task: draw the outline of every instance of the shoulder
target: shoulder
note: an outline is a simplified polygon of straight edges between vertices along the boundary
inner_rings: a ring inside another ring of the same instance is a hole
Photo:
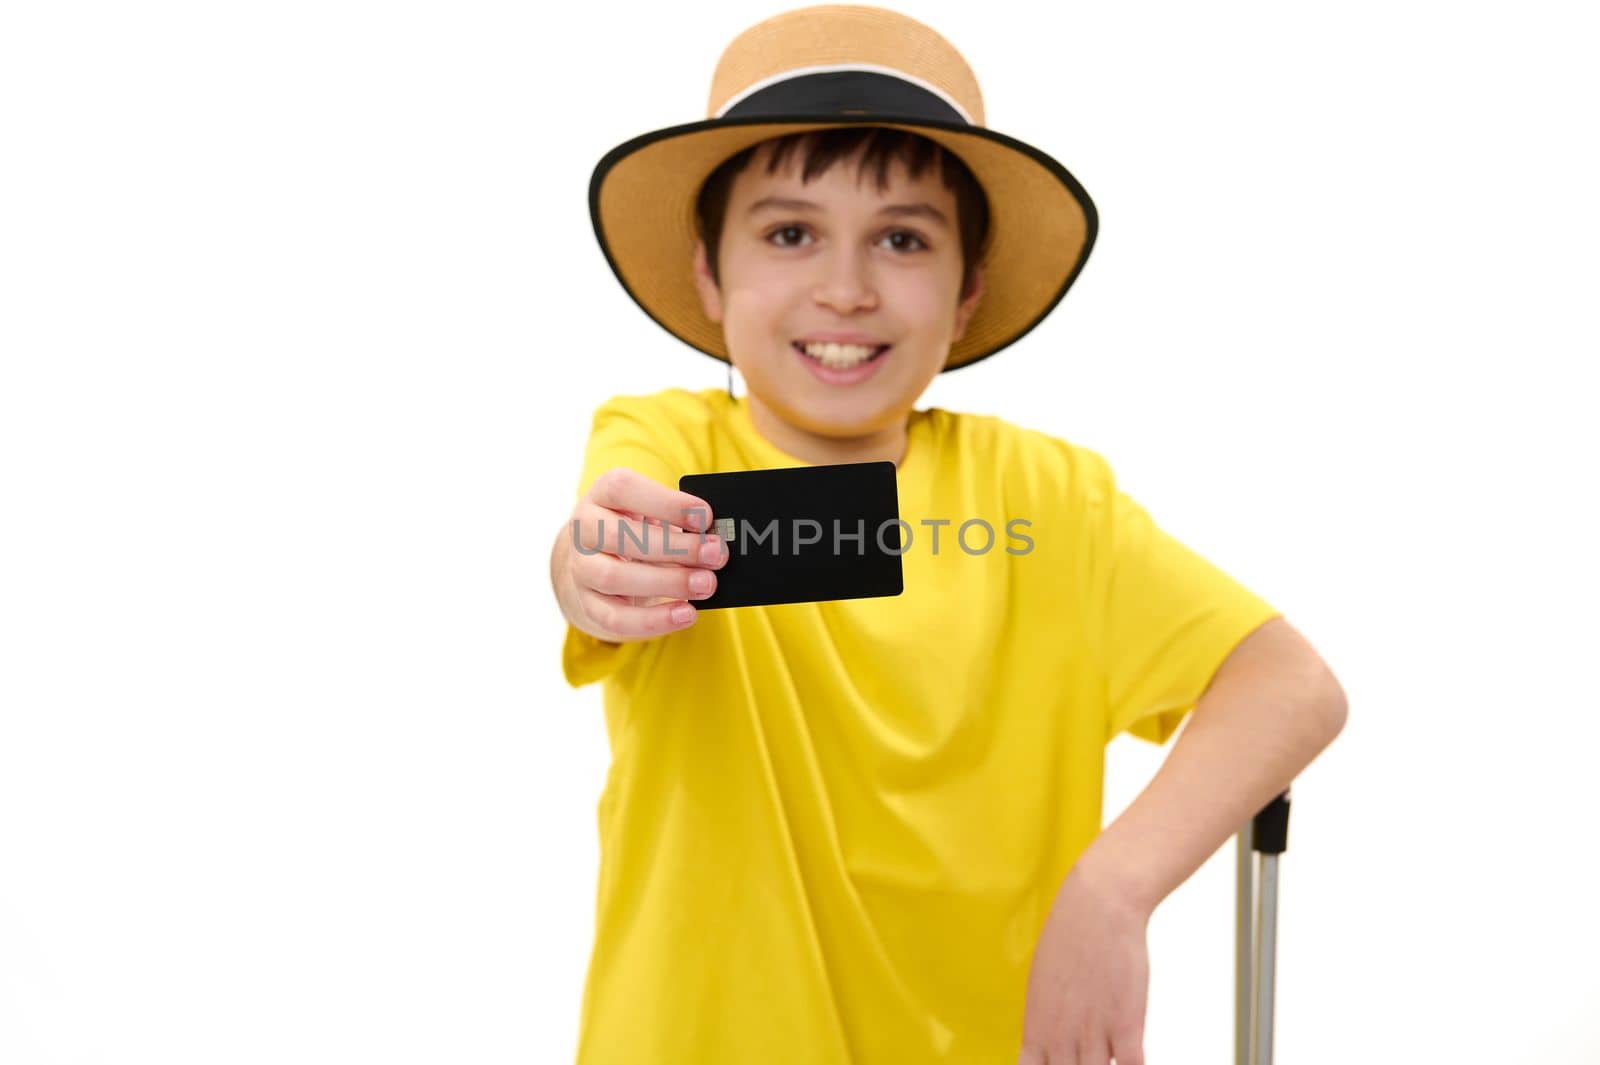
[[[645,474],[659,483],[674,486],[683,474],[707,467],[718,422],[725,417],[726,393],[715,389],[693,391],[676,386],[646,393],[625,393],[613,395],[599,404],[593,414],[581,485],[586,486],[601,471],[616,466],[626,466]],[[720,394],[723,404],[716,402]]]
[[[727,397],[719,389],[691,390],[680,387],[670,387],[653,392],[615,394],[600,403],[593,414],[597,426],[603,421],[615,419],[632,419],[661,426],[707,424],[722,416],[725,406],[717,404],[717,396]]]
[[[594,411],[590,435],[604,439],[626,440],[677,453],[686,461],[703,451],[719,425],[723,424],[728,415],[729,400],[725,391],[714,388],[695,391],[679,387],[670,387],[653,392],[616,394],[603,401]]]

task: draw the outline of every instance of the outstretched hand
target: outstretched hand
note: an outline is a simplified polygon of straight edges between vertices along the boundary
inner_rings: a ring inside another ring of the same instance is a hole
[[[1021,1052],[1017,1065],[1121,1065],[1144,1065],[1143,1038],[1149,978],[1147,931],[1150,911],[1118,895],[1112,885],[1098,881],[1080,865],[1065,877],[1040,936],[1030,970]]]

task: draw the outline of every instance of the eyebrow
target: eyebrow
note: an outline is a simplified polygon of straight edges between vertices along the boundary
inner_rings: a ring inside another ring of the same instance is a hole
[[[878,214],[894,217],[921,217],[948,228],[949,222],[945,215],[931,204],[920,203],[894,204],[883,207]],[[752,204],[747,213],[752,214],[764,209],[773,209],[803,211],[809,210],[813,211],[820,210],[820,205],[813,202],[804,200],[769,196],[761,199]]]

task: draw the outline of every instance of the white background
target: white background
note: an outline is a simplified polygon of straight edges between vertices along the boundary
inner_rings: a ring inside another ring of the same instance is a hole
[[[604,151],[639,132],[703,117],[711,69],[725,42],[779,5],[318,3],[6,4],[0,31],[0,1062],[41,1063],[556,1062],[571,1060],[590,937],[597,857],[595,807],[608,758],[597,688],[566,688],[546,553],[570,506],[590,413],[609,394],[724,384],[723,367],[667,336],[628,301],[599,254],[585,206],[589,171]],[[983,80],[990,124],[1055,154],[1096,198],[1103,224],[1088,268],[1052,317],[1013,349],[938,380],[920,404],[997,414],[1099,449],[1163,525],[1280,606],[1334,666],[1352,700],[1347,732],[1298,782],[1282,898],[1278,1058],[1301,1065],[1359,1061],[1600,1062],[1595,891],[1595,512],[1596,68],[1578,4],[920,3],[902,5],[962,48]],[[1231,1061],[1232,850],[1226,847],[1157,913],[1147,1048],[1153,1065]],[[1112,744],[1108,820],[1136,795],[1166,751],[1125,737]]]

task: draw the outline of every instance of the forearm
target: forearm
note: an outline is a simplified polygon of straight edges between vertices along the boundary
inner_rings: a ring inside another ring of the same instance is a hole
[[[1091,844],[1078,861],[1085,875],[1110,886],[1148,914],[1276,795],[1280,794],[1341,730],[1347,713],[1344,693],[1323,662],[1282,618],[1273,620],[1247,638],[1219,670],[1160,769],[1137,799]]]

